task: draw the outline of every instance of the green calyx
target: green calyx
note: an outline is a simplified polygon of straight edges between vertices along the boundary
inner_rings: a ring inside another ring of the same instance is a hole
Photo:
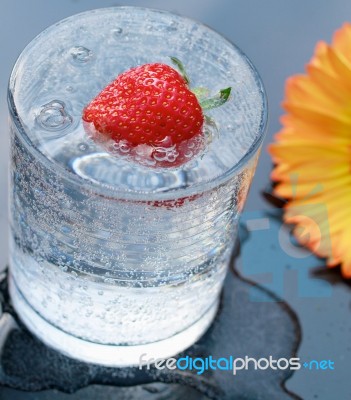
[[[203,87],[198,87],[191,90],[195,95],[200,103],[201,107],[204,111],[219,107],[226,103],[230,96],[232,87],[230,87],[220,90],[216,95],[212,97],[208,97],[209,93],[208,89]],[[186,84],[190,86],[190,80],[188,75],[182,62],[178,58],[174,57],[169,57],[173,63],[178,69],[184,80],[185,80]]]
[[[220,92],[216,95],[214,97],[205,99],[200,101],[200,104],[203,110],[208,110],[222,106],[228,99],[230,95],[231,91],[231,87],[228,87],[228,88],[220,90]]]
[[[187,74],[183,64],[178,58],[174,57],[170,57],[170,58],[173,63],[179,70],[179,71],[187,84],[189,85],[190,84],[190,80]]]

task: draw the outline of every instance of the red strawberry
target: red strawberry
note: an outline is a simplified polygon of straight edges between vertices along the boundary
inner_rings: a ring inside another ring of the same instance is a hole
[[[159,63],[147,64],[131,69],[121,74],[96,97],[91,102],[83,111],[83,119],[86,131],[97,141],[108,146],[111,151],[123,155],[128,155],[136,161],[150,166],[171,167],[176,167],[188,161],[203,148],[205,143],[203,129],[205,118],[200,104],[196,96],[188,87],[189,80],[180,61],[175,58],[171,60],[179,67],[182,75],[168,65]],[[228,99],[230,92],[229,88],[220,92],[220,96],[214,99],[205,100],[203,108],[207,109],[219,106]]]
[[[96,131],[115,141],[130,145],[142,156],[153,159],[159,164],[174,164],[178,157],[185,158],[181,143],[197,136],[201,139],[204,119],[201,107],[195,95],[190,91],[184,78],[173,68],[165,64],[156,63],[139,66],[121,74],[110,84],[84,109],[83,118],[85,122],[92,123]],[[198,149],[197,141],[195,139],[192,148]],[[167,161],[167,150],[171,161]],[[138,145],[140,149],[135,149]]]

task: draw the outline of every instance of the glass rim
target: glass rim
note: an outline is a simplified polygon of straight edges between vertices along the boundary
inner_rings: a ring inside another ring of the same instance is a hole
[[[93,9],[74,14],[66,18],[60,20],[44,29],[29,42],[19,55],[12,69],[8,85],[8,107],[12,122],[14,123],[21,139],[21,143],[25,146],[27,151],[37,160],[56,175],[58,175],[73,185],[81,187],[87,192],[93,194],[111,197],[114,199],[141,201],[158,200],[171,200],[176,198],[200,194],[222,185],[242,170],[258,151],[263,141],[267,127],[268,117],[268,102],[265,88],[259,73],[247,55],[236,45],[222,34],[203,23],[194,19],[165,10],[144,7],[128,6],[116,6],[114,7],[105,7]],[[217,35],[223,40],[227,42],[239,55],[247,65],[253,77],[260,96],[261,104],[261,114],[256,136],[249,147],[238,162],[221,174],[210,180],[196,184],[190,187],[184,188],[177,188],[161,192],[153,191],[149,192],[123,191],[116,187],[94,182],[84,178],[71,172],[44,155],[33,143],[27,134],[26,129],[21,122],[12,93],[15,88],[15,76],[22,60],[39,38],[58,25],[82,15],[100,12],[116,11],[117,10],[137,10],[169,15],[196,25],[201,26],[207,30]]]

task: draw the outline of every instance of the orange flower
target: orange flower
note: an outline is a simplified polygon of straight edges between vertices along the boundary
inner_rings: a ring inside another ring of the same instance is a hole
[[[306,74],[293,76],[287,80],[285,100],[283,104],[286,113],[282,118],[283,129],[276,135],[276,142],[269,147],[275,166],[271,178],[278,183],[274,189],[274,194],[287,200],[284,211],[284,221],[295,226],[293,231],[298,241],[319,256],[325,258],[329,267],[341,264],[342,274],[351,279],[351,103],[351,24],[347,23],[335,33],[331,46],[324,42],[319,42],[316,47],[314,56],[306,68]]]

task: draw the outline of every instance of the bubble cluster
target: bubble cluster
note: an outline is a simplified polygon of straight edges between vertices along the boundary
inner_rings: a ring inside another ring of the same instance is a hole
[[[179,156],[179,152],[176,149],[174,145],[173,147],[169,148],[158,147],[154,149],[153,156],[156,161],[167,161],[171,163],[175,162],[178,156]]]
[[[37,117],[37,121],[40,126],[46,130],[53,131],[60,131],[66,128],[72,124],[73,120],[72,116],[67,112],[65,103],[59,100],[55,100],[43,105],[39,114]]]

